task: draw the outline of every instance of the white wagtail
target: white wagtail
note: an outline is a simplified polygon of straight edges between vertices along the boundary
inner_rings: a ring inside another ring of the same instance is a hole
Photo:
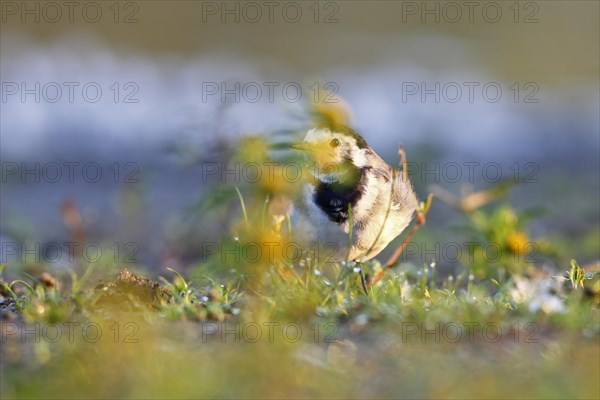
[[[290,147],[310,153],[314,162],[310,168],[315,181],[305,184],[300,199],[295,205],[292,215],[292,221],[299,235],[312,243],[325,244],[336,249],[327,255],[335,255],[337,260],[364,261],[372,258],[378,254],[409,225],[417,206],[417,198],[409,181],[402,178],[402,174],[383,161],[357,132],[345,126],[332,124],[326,124],[310,130],[302,143],[296,144]]]

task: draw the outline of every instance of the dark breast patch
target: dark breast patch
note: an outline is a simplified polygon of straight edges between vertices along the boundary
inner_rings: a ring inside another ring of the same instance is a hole
[[[364,193],[363,171],[357,171],[357,180],[353,182],[340,182],[328,183],[320,182],[315,191],[314,196],[314,201],[318,206],[328,217],[331,221],[340,224],[346,222],[349,216],[348,213],[349,204],[354,208]]]

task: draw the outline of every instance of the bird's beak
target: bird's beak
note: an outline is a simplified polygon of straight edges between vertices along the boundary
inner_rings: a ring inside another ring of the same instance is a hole
[[[297,150],[303,151],[307,151],[311,150],[312,147],[308,144],[304,142],[300,143],[291,144],[290,147],[291,148]]]

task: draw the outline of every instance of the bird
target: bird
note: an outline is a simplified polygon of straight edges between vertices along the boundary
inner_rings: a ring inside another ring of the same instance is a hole
[[[327,261],[338,262],[352,261],[361,262],[367,261],[376,256],[407,228],[415,213],[418,202],[411,183],[398,171],[386,163],[357,132],[345,125],[326,123],[310,129],[302,142],[290,145],[294,149],[302,151],[306,156],[311,177],[303,186],[290,214],[290,218],[299,238],[324,255]]]

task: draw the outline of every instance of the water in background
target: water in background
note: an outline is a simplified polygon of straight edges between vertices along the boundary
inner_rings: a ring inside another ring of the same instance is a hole
[[[447,164],[453,162],[499,163],[505,176],[516,162],[524,174],[526,163],[536,163],[536,183],[517,188],[516,195],[522,207],[543,203],[555,212],[547,227],[565,226],[584,230],[599,223],[598,196],[599,102],[597,78],[567,76],[561,81],[531,75],[517,82],[480,62],[480,44],[441,32],[419,31],[406,35],[380,33],[376,40],[357,30],[343,43],[354,43],[355,49],[378,40],[380,59],[352,62],[313,59],[295,68],[258,53],[222,49],[218,44],[207,50],[165,53],[132,50],[125,52],[94,34],[58,36],[44,42],[24,31],[2,31],[1,66],[3,87],[0,124],[3,170],[0,232],[4,242],[16,237],[20,240],[61,241],[69,236],[60,211],[66,200],[71,200],[82,210],[88,230],[96,237],[139,242],[142,262],[155,266],[168,259],[171,233],[184,223],[190,207],[207,188],[201,169],[202,162],[220,160],[226,154],[218,152],[239,135],[305,128],[305,98],[314,94],[314,84],[337,92],[350,104],[353,125],[381,155],[394,164],[397,143],[403,142],[414,162]],[[22,178],[22,170],[14,176],[5,166],[24,163],[30,166],[34,163],[98,162],[104,175],[95,183],[79,177],[77,169],[74,181]],[[456,193],[465,177],[457,182],[427,174],[418,176],[414,185],[423,197],[430,183],[439,183]],[[264,91],[256,102],[252,86],[246,94],[221,96],[222,84],[232,88],[236,83],[257,85]],[[34,94],[9,93],[23,82],[29,90],[37,83],[48,88],[37,102]],[[86,83],[103,90],[98,100],[80,90]],[[431,224],[446,224],[448,213],[443,210],[432,213]],[[581,210],[577,217],[560,211],[576,203]],[[64,82],[78,82],[72,102]],[[265,82],[277,82],[273,98],[267,96]],[[297,101],[294,89],[301,86],[303,99]],[[478,176],[473,184],[480,187],[488,184]],[[57,85],[63,90],[59,100],[54,91]],[[468,82],[476,82],[470,99]],[[440,84],[435,94],[422,94]],[[499,86],[503,92],[498,96],[493,90]],[[137,179],[127,182],[128,172]],[[292,92],[281,91],[287,84]]]

